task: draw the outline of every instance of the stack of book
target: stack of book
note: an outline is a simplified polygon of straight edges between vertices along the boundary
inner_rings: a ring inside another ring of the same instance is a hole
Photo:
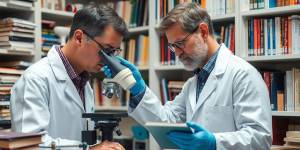
[[[46,20],[42,20],[42,51],[46,53],[51,49],[52,45],[60,45],[60,41],[58,36],[55,34],[53,29],[54,29],[56,22],[54,21]]]
[[[19,8],[32,8],[33,6],[33,4],[35,0],[2,0],[0,1],[1,3],[5,2],[7,6]]]
[[[300,149],[300,131],[287,131],[286,133],[286,137],[284,138],[285,144],[284,146],[288,148],[295,149]]]
[[[11,117],[9,108],[10,104],[10,95],[11,89],[14,84],[18,79],[23,72],[23,70],[19,70],[11,68],[6,68],[0,67],[0,121],[3,120],[10,120],[10,116]]]
[[[36,25],[32,22],[21,19],[8,17],[0,20],[0,52],[4,53],[13,54],[23,54],[32,55],[33,51],[35,47],[34,42],[34,30]]]
[[[39,144],[43,143],[42,142],[42,134],[36,133],[24,133],[8,132],[0,131],[0,149],[6,149],[10,150],[14,149],[23,150],[38,150],[39,148]]]

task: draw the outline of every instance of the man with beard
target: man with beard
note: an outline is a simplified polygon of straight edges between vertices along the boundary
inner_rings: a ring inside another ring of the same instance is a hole
[[[269,150],[271,145],[271,113],[269,97],[267,88],[259,72],[247,62],[233,55],[227,47],[223,44],[218,44],[213,35],[212,21],[206,11],[200,8],[197,4],[191,3],[177,5],[161,22],[160,29],[167,36],[169,43],[169,49],[177,55],[187,70],[194,70],[195,74],[185,83],[181,92],[173,101],[168,101],[165,105],[161,105],[161,101],[154,94],[145,84],[137,68],[128,62],[120,58],[122,64],[128,67],[132,71],[137,82],[135,86],[130,89],[131,95],[129,106],[129,114],[140,123],[144,124],[149,121],[156,121],[177,123],[186,122],[187,126],[193,130],[193,133],[186,133],[175,131],[168,133],[170,140],[176,144],[182,149],[190,149],[213,150],[217,149],[236,150]],[[104,71],[107,76],[110,76],[110,69],[104,66]]]

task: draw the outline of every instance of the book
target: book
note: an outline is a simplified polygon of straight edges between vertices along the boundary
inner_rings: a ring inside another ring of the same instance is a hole
[[[30,67],[28,66],[32,65],[32,63],[27,61],[9,61],[5,62],[0,62],[0,67],[4,67],[17,68],[23,68],[21,69],[25,68],[23,69]],[[1,78],[1,74],[0,76]]]
[[[13,31],[27,33],[34,33],[34,30],[20,27],[16,27],[10,26],[11,27],[6,27],[0,28],[0,32],[4,32]]]
[[[146,128],[151,134],[162,149],[178,149],[179,147],[171,141],[169,139],[167,136],[168,133],[172,131],[178,131],[192,133],[192,130],[185,125],[187,124],[181,123],[175,123],[157,122],[147,122],[145,125]]]
[[[0,36],[12,36],[23,37],[34,38],[34,34],[32,33],[26,33],[11,31],[7,31],[9,32],[0,32]]]
[[[24,133],[8,132],[0,131],[0,148],[9,149],[23,148],[25,147],[34,146],[42,143],[42,134],[40,133]]]
[[[0,67],[0,74],[11,74],[22,75],[22,74],[24,70],[20,70],[9,68]]]

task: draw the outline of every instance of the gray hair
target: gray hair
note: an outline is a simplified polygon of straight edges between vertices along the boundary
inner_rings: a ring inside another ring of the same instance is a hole
[[[181,3],[183,4],[179,4],[173,9],[163,18],[161,23],[160,24],[159,31],[164,32],[169,28],[176,23],[180,23],[179,24],[184,31],[187,32],[191,33],[192,32],[198,27],[199,23],[203,22],[207,24],[209,29],[209,34],[213,36],[213,27],[211,19],[206,10],[202,9],[199,4],[193,3]]]

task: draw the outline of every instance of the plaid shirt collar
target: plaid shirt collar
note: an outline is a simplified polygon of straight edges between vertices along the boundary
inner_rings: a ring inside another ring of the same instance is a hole
[[[218,48],[218,49],[208,61],[204,66],[202,69],[198,68],[194,70],[194,74],[201,74],[202,71],[204,71],[209,75],[212,71],[214,68],[215,64],[219,51],[219,50],[221,46]]]
[[[78,75],[75,71],[73,67],[72,67],[70,63],[61,50],[61,47],[59,45],[55,45],[55,48],[59,55],[61,59],[62,60],[69,77],[73,81],[76,86],[80,86],[81,87],[85,86],[85,85],[89,79],[89,75],[88,72],[85,71]]]

